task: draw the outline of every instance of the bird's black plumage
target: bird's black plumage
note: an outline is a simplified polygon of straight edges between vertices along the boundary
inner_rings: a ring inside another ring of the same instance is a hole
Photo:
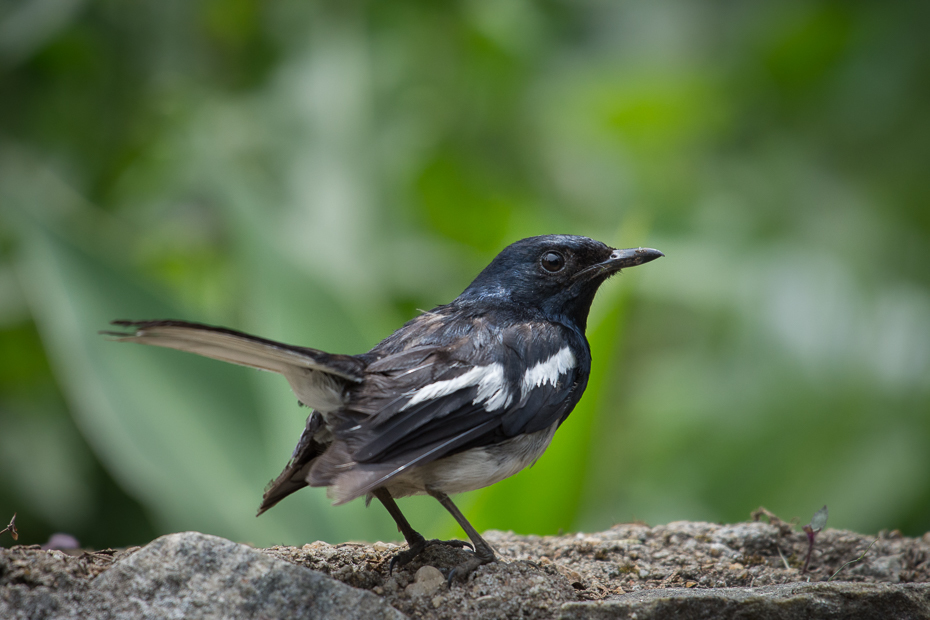
[[[313,349],[282,344],[226,329],[179,321],[115,321],[133,331],[114,333],[119,339],[179,349],[283,374],[302,403],[313,409],[289,464],[266,490],[259,514],[302,486],[326,486],[337,504],[362,496],[376,497],[385,504],[411,548],[397,557],[403,564],[433,541],[426,541],[408,525],[392,498],[421,493],[432,494],[452,513],[469,535],[476,553],[459,575],[495,558],[493,552],[446,495],[490,485],[532,464],[542,454],[556,430],[581,398],[588,381],[592,356],[584,334],[589,309],[599,285],[621,269],[653,260],[663,254],[651,249],[616,250],[586,237],[551,235],[524,239],[505,248],[454,301],[414,318],[364,355],[334,355]]]

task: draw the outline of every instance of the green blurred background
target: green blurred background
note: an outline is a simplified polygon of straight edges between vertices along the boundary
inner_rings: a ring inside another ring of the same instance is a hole
[[[745,520],[758,505],[805,522],[823,504],[830,505],[830,525],[868,532],[896,528],[915,536],[930,526],[930,3],[527,0],[312,2],[241,0],[6,0],[0,4],[0,522],[17,512],[22,543],[42,543],[55,531],[69,532],[93,548],[143,543],[162,533],[194,529],[258,544],[400,538],[380,505],[330,507],[322,489],[302,491],[259,519],[253,517],[264,486],[284,466],[306,418],[282,378],[167,350],[113,343],[96,334],[114,318],[180,318],[212,323],[335,352],[362,353],[417,312],[451,300],[505,244],[544,232],[585,234],[613,245],[659,247],[668,257],[609,281],[595,302],[589,331],[595,371],[587,394],[537,466],[491,488],[458,497],[475,526],[537,534],[602,529],[622,521]],[[426,536],[462,535],[435,501],[416,497],[400,504]]]

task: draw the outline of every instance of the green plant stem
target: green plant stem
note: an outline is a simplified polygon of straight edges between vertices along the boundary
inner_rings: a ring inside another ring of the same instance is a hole
[[[859,557],[854,559],[847,562],[838,569],[827,581],[833,581],[831,580],[844,569],[851,564],[862,560],[874,544],[877,542],[878,538],[876,538],[863,553]]]

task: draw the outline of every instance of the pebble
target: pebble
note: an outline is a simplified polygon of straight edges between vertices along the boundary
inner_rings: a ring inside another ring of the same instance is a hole
[[[405,589],[405,593],[410,597],[429,595],[438,591],[445,583],[445,578],[437,568],[430,566],[423,566],[417,572],[414,579],[414,583],[409,584]]]

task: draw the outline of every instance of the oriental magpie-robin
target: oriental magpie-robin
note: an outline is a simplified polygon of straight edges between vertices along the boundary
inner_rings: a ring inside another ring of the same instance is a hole
[[[474,554],[448,576],[464,578],[479,565],[495,560],[494,552],[447,496],[491,485],[535,463],[585,391],[592,359],[584,328],[597,287],[622,268],[643,264],[664,255],[655,249],[616,249],[580,236],[550,235],[523,239],[504,249],[454,301],[417,316],[365,354],[341,355],[267,340],[228,329],[175,320],[114,321],[128,332],[106,332],[123,341],[169,347],[284,375],[300,402],[313,409],[286,469],[266,488],[259,514],[303,486],[325,486],[337,505],[362,496],[378,498],[395,520],[409,547],[392,558],[391,567],[406,564],[430,544],[470,546],[463,542],[427,540],[412,528],[393,499],[416,494],[432,494],[453,516],[469,537]]]

